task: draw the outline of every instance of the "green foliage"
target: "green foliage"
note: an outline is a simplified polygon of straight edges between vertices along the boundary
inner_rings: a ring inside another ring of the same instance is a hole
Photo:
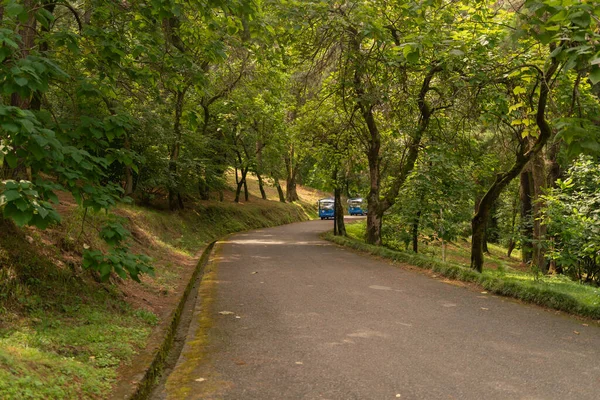
[[[564,180],[557,181],[557,187],[550,190],[541,200],[544,206],[543,220],[548,226],[550,239],[542,245],[549,247],[548,256],[569,276],[577,280],[600,284],[600,166],[593,158],[581,156],[568,171]]]
[[[18,182],[12,180],[2,181],[0,188],[0,207],[5,218],[13,220],[19,226],[29,225],[44,229],[49,225],[60,221],[60,217],[49,202],[42,200],[39,193],[31,182],[22,180]]]
[[[119,222],[113,220],[106,223],[102,228],[99,234],[102,239],[109,245],[109,251],[105,252],[98,250],[85,250],[83,254],[83,267],[87,269],[92,269],[98,272],[102,281],[107,281],[112,271],[122,278],[130,277],[135,281],[140,282],[139,275],[144,274],[154,274],[154,269],[151,263],[151,258],[143,254],[132,254],[126,242],[131,235]]]

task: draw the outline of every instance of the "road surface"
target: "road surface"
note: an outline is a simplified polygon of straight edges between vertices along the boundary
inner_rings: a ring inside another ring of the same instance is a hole
[[[600,328],[595,324],[464,287],[342,248],[320,239],[318,234],[331,226],[333,221],[312,221],[233,235],[218,244],[200,289],[200,296],[181,357],[163,388],[153,395],[158,399],[394,399],[600,399]]]

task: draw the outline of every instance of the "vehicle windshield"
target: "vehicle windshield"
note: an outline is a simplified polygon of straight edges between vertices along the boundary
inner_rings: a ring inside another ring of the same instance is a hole
[[[320,204],[320,208],[326,210],[330,210],[334,209],[334,203],[332,202],[321,202]]]
[[[349,205],[354,207],[359,206],[363,205],[362,204],[362,200],[350,200],[349,203]]]

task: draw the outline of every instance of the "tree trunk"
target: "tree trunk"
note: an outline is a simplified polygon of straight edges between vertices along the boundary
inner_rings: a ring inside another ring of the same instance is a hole
[[[334,205],[335,207],[334,212],[335,224],[334,231],[334,235],[339,236],[346,236],[346,232],[344,218],[344,211],[343,206],[341,200],[341,189],[337,187],[334,191]]]
[[[267,200],[267,196],[264,188],[264,184],[261,175],[258,173],[256,173],[259,184],[259,189],[261,194],[261,198],[264,200]]]
[[[508,172],[497,174],[495,181],[483,197],[478,211],[472,220],[472,238],[471,261],[471,268],[479,272],[482,272],[484,258],[483,253],[483,238],[485,231],[485,224],[489,216],[492,205],[497,199],[502,191],[514,178],[520,174],[526,164],[530,161],[532,157],[539,153],[543,148],[552,134],[552,130],[545,118],[545,113],[550,89],[548,84],[558,67],[559,63],[556,58],[552,58],[551,62],[547,70],[540,78],[540,92],[537,106],[536,121],[539,131],[537,138],[529,150],[525,151],[525,143],[520,146],[516,156],[516,160],[513,166]]]
[[[294,173],[290,176],[286,182],[286,199],[289,203],[290,202],[298,201],[299,199],[297,192],[295,170]]]
[[[520,200],[521,206],[520,210],[521,222],[521,254],[523,263],[529,263],[532,258],[532,248],[533,228],[532,217],[533,213],[532,198],[532,183],[531,168],[529,164],[520,174]]]
[[[541,273],[546,274],[548,270],[548,266],[545,256],[544,242],[546,237],[547,226],[542,223],[541,219],[543,204],[541,201],[541,197],[546,186],[546,179],[544,155],[540,152],[534,156],[531,164],[532,168],[533,186],[534,201],[533,206],[533,247],[532,262]]]
[[[248,202],[249,200],[249,194],[246,177],[246,174],[245,174],[244,173],[243,182],[244,192],[244,196],[245,202]],[[246,172],[247,174],[248,169],[246,169]]]
[[[236,193],[234,201],[235,203],[239,203],[241,191],[244,186],[245,186],[246,180],[246,176],[249,168],[247,167],[241,169],[241,178],[237,182],[236,189]],[[236,181],[237,179],[237,168],[236,170]],[[247,188],[246,190],[246,196],[247,194]],[[247,202],[247,197],[246,200]]]
[[[412,243],[413,251],[414,253],[418,253],[418,236],[420,220],[421,212],[420,210],[416,213],[412,226]]]
[[[285,195],[282,189],[280,184],[279,179],[275,178],[275,186],[278,192],[279,200],[280,202],[284,203],[286,202]]]

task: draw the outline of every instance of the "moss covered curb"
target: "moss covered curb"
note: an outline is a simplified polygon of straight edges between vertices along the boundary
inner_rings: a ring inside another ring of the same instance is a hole
[[[135,369],[139,371],[130,377],[121,376],[116,388],[112,391],[112,398],[117,399],[127,399],[136,400],[146,398],[152,389],[155,382],[162,370],[167,356],[173,343],[174,336],[178,326],[182,312],[191,291],[197,279],[202,276],[203,272],[216,241],[212,241],[203,251],[201,257],[188,283],[177,304],[177,306],[172,312],[160,331],[154,336],[155,340],[151,340],[150,344],[136,360],[138,363]]]
[[[415,266],[424,269],[431,270],[445,277],[462,281],[475,283],[480,285],[488,291],[504,296],[511,297],[527,302],[577,315],[594,319],[600,319],[600,308],[581,303],[577,298],[568,294],[559,292],[541,283],[535,286],[527,285],[517,281],[493,277],[478,273],[468,268],[455,264],[432,259],[423,255],[406,253],[392,250],[384,247],[370,245],[360,241],[346,237],[334,236],[331,232],[327,232],[322,237],[337,244],[355,249],[359,251]]]

